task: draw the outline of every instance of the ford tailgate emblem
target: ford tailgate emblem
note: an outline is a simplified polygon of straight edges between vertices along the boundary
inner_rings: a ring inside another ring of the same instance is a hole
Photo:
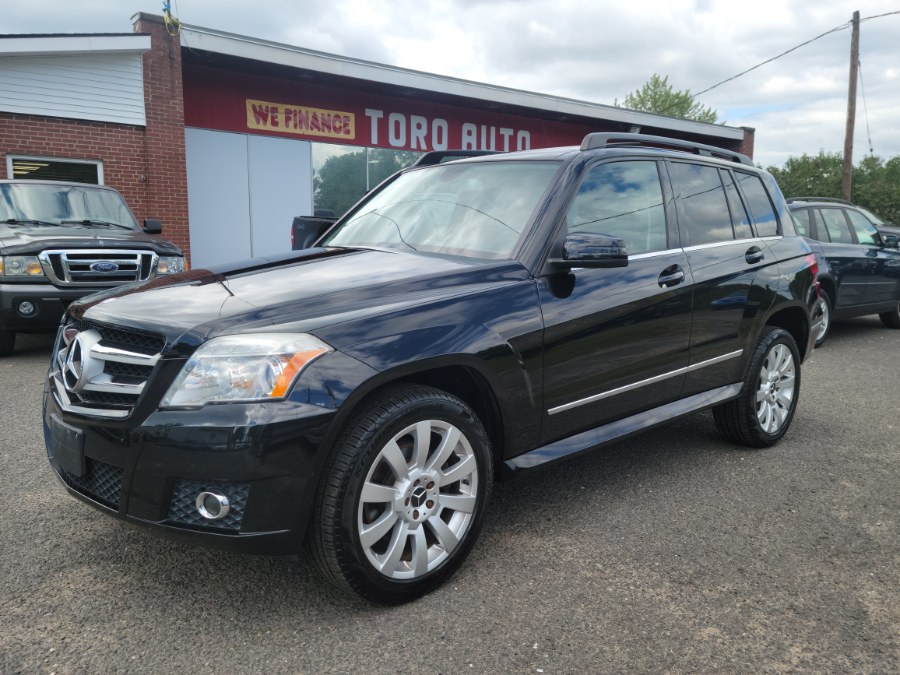
[[[118,271],[119,267],[116,263],[105,261],[97,262],[90,265],[90,269],[96,272],[109,273]]]

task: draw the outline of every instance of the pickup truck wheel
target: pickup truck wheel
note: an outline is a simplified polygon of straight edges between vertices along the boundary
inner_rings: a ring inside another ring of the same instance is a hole
[[[785,434],[791,423],[797,404],[800,388],[800,358],[794,339],[786,330],[770,326],[761,336],[748,366],[740,395],[735,399],[713,408],[714,421],[721,433],[734,442],[753,447],[767,447],[773,445]]]
[[[826,291],[820,290],[819,296],[814,309],[814,314],[820,317],[821,323],[815,342],[815,348],[819,347],[823,344],[827,337],[831,327],[832,307],[831,300]]]
[[[420,386],[408,386],[383,392],[357,414],[332,451],[317,498],[310,545],[314,561],[328,579],[371,600],[391,604],[404,602],[425,594],[446,580],[464,560],[480,531],[492,486],[493,472],[489,440],[477,416],[463,401],[441,390]]]
[[[15,340],[16,334],[14,331],[0,327],[0,357],[7,356],[13,353],[15,345]]]
[[[885,312],[879,314],[879,317],[885,326],[896,329],[900,328],[900,302],[897,302],[892,310]]]

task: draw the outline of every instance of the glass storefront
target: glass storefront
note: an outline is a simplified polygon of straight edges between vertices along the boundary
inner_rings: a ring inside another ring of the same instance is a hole
[[[321,143],[312,143],[313,199],[315,214],[325,216],[340,216],[366,193],[395,172],[413,164],[421,154],[416,152]]]

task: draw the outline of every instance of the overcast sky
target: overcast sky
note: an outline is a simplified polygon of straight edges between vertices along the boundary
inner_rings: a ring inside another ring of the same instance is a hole
[[[851,16],[858,9],[863,19],[900,10],[900,0],[843,2],[816,0],[735,2],[727,0],[633,0],[629,2],[554,0],[262,0],[172,0],[173,13],[184,23],[437,74],[610,105],[645,83],[656,71],[677,88],[698,92],[838,26],[845,27],[698,98],[729,125],[756,128],[756,162],[780,167],[789,156],[842,151],[846,120]],[[900,154],[900,13],[862,22],[860,56],[863,86],[858,95],[854,158],[856,162],[873,146],[875,154],[886,159]],[[0,34],[130,32],[133,13],[162,14],[161,0],[7,0],[0,16]]]

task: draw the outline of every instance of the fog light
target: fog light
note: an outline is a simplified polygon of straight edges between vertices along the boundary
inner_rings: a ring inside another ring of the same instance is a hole
[[[209,520],[219,520],[225,517],[230,511],[230,506],[228,498],[220,493],[207,491],[199,494],[196,499],[195,506],[202,517]]]
[[[35,313],[37,308],[36,308],[35,304],[29,301],[23,301],[18,304],[17,310],[19,314],[26,317],[31,315]]]

